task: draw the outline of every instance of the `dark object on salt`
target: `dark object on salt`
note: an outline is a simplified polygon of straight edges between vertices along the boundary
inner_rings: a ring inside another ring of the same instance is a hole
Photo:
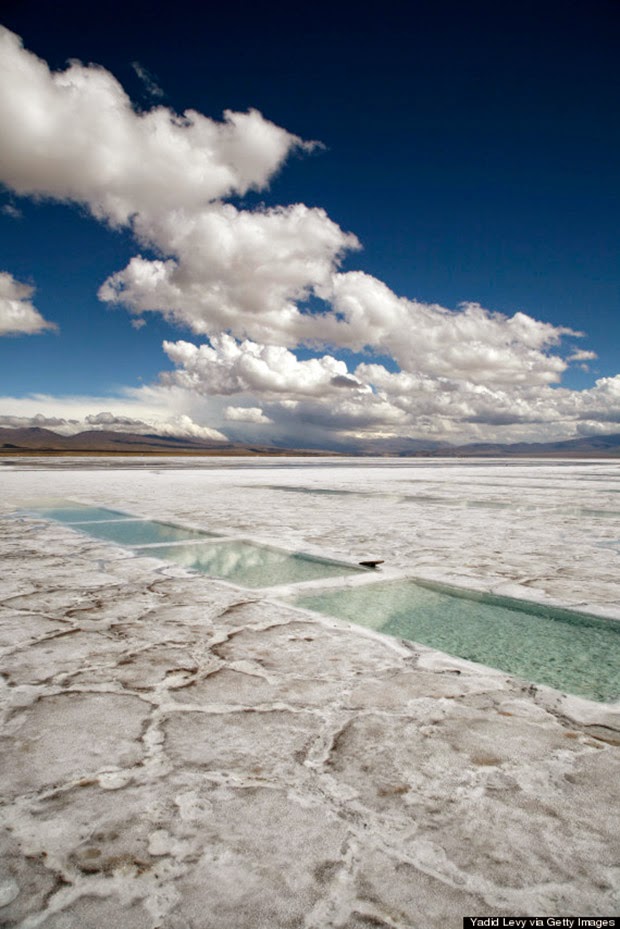
[[[364,560],[359,562],[358,564],[365,567],[374,568],[379,565],[384,563],[384,560],[380,559],[374,560]]]

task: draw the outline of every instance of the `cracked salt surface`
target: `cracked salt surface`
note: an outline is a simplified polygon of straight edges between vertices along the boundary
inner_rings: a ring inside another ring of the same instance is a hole
[[[3,838],[0,872],[0,925],[25,929],[272,929],[461,928],[463,914],[611,915],[620,909],[620,843],[617,817],[620,764],[619,708],[566,697],[435,651],[296,610],[258,591],[245,592],[42,520],[14,517],[0,520],[0,594]],[[332,558],[385,557],[391,569],[613,616],[618,614],[617,551],[599,544],[620,537],[612,518],[575,518],[567,503],[604,511],[620,481],[617,465],[563,463],[404,463],[273,464],[175,463],[169,472],[151,459],[140,469],[118,469],[110,463],[88,470],[54,460],[51,472],[5,465],[0,511],[10,516],[29,499],[48,493],[202,529],[231,532]],[[537,525],[530,510],[407,506],[371,497],[375,490],[390,496],[405,466],[424,492],[442,480],[442,492],[527,503],[554,496],[556,507]],[[367,501],[329,495],[278,494],[263,485],[287,483],[367,492]]]

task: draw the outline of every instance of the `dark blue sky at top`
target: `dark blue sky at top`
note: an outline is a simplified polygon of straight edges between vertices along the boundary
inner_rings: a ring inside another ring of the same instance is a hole
[[[4,0],[0,21],[23,37],[25,46],[59,70],[72,57],[106,66],[142,108],[153,104],[130,64],[139,60],[166,93],[160,102],[178,111],[191,108],[218,119],[224,109],[256,109],[291,132],[324,143],[325,150],[291,158],[268,191],[245,198],[245,204],[302,202],[325,208],[334,221],[359,236],[365,250],[347,257],[345,269],[360,268],[382,279],[399,294],[453,308],[467,299],[510,315],[520,309],[539,319],[587,331],[581,346],[600,354],[589,375],[574,369],[562,382],[568,386],[586,386],[597,376],[620,373],[619,169],[620,3],[607,0],[523,3],[384,3],[367,9],[351,4],[215,4],[110,2],[97,7],[83,3]],[[128,234],[110,231],[75,207],[35,203],[3,193],[0,202],[17,204],[24,214],[18,221],[0,214],[0,268],[37,285],[35,304],[46,318],[58,322],[61,333],[6,339],[0,344],[0,393],[101,393],[151,380],[168,364],[160,349],[163,338],[192,337],[151,314],[145,328],[135,331],[126,312],[105,307],[95,298],[98,286],[138,251]]]

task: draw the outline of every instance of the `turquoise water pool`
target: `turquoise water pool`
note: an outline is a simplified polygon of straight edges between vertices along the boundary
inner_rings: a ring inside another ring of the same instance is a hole
[[[165,543],[194,540],[213,537],[213,534],[204,531],[188,529],[174,525],[152,521],[127,519],[121,521],[84,523],[73,527],[101,539],[129,546],[154,545]]]
[[[361,573],[364,569],[335,562],[243,541],[224,541],[207,544],[193,544],[137,550],[143,554],[174,562],[188,568],[250,588],[266,587]]]
[[[599,701],[612,702],[620,699],[620,622],[510,599],[411,581],[396,581],[296,596],[295,605],[350,621],[390,635],[420,643],[453,655],[487,665],[534,682]]]
[[[206,531],[190,529],[157,521],[139,519],[128,514],[99,507],[69,503],[61,505],[41,506],[26,512],[67,524],[76,530],[94,537],[134,548],[137,553],[157,557],[244,587],[257,588],[342,576],[364,572],[363,568],[244,541],[210,542],[218,535]]]
[[[43,518],[66,523],[86,522],[95,521],[121,520],[129,518],[126,514],[109,509],[78,504],[50,506],[41,506],[34,508],[29,508],[26,512]]]
[[[130,546],[158,544],[215,537],[213,533],[186,528],[161,522],[136,518],[128,514],[105,508],[74,504],[60,506],[40,507],[27,511],[31,514],[67,524],[77,530],[100,539]]]

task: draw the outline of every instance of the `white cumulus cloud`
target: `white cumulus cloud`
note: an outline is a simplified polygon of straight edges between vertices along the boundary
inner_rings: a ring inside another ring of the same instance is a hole
[[[86,205],[96,216],[116,225],[127,224],[134,213],[150,214],[184,208],[192,211],[215,199],[264,187],[292,149],[303,145],[298,137],[274,125],[255,110],[244,113],[225,111],[223,122],[216,122],[191,109],[180,115],[161,105],[143,113],[136,112],[120,83],[106,69],[73,61],[66,70],[52,73],[45,62],[23,48],[20,38],[0,26],[0,124],[4,127],[0,167],[2,181],[18,193],[69,200]]]
[[[256,109],[245,113],[226,111],[220,123],[189,109],[181,117],[163,105],[138,114],[119,82],[106,69],[73,61],[65,71],[52,73],[44,62],[23,48],[19,38],[0,28],[0,125],[11,127],[3,139],[0,180],[17,193],[82,203],[97,217],[117,226],[130,225],[138,241],[163,256],[152,261],[136,255],[125,269],[111,276],[100,289],[101,300],[121,303],[134,312],[156,311],[203,334],[215,334],[225,328],[237,334],[293,346],[302,338],[317,338],[316,324],[295,305],[328,283],[344,252],[359,245],[355,236],[344,232],[320,209],[300,205],[243,211],[221,201],[226,197],[264,188],[292,150],[316,147],[266,119]]]
[[[179,368],[167,378],[169,382],[198,393],[217,395],[227,395],[249,391],[254,391],[265,396],[283,394],[290,397],[324,396],[329,393],[342,392],[344,377],[354,389],[365,389],[354,379],[349,377],[346,363],[329,355],[301,361],[290,351],[281,346],[265,345],[249,341],[240,342],[225,334],[211,340],[211,345],[195,345],[186,341],[164,342],[164,348],[169,357]]]
[[[286,440],[298,445],[311,436],[319,443],[321,428],[333,437],[350,440],[384,437],[431,437],[459,443],[473,441],[543,441],[549,438],[567,438],[588,429],[594,431],[592,423],[605,423],[604,431],[613,432],[620,421],[620,377],[599,379],[590,390],[577,391],[545,384],[509,383],[482,384],[462,378],[388,370],[384,365],[363,363],[350,372],[345,362],[328,355],[300,362],[294,353],[280,346],[267,346],[247,340],[242,342],[225,335],[199,346],[185,341],[165,344],[166,351],[178,368],[164,380],[188,395],[212,398],[235,395],[243,403],[223,409],[224,422],[263,422],[266,415]]]
[[[358,351],[369,348],[391,355],[404,371],[457,378],[480,383],[550,383],[558,380],[567,365],[562,358],[549,352],[566,335],[580,335],[569,329],[538,321],[520,311],[511,317],[487,310],[474,303],[463,304],[456,312],[435,304],[427,304],[397,296],[382,282],[366,273],[357,271],[333,275],[330,297],[337,315],[331,317],[323,328],[325,339]]]
[[[99,297],[106,302],[121,303],[135,313],[154,311],[201,334],[215,335],[226,329],[241,338],[246,337],[293,347],[303,341],[321,340],[321,318],[300,312],[297,303],[318,291],[330,287],[333,272],[346,250],[358,247],[357,238],[341,230],[322,209],[308,207],[302,204],[251,211],[240,210],[230,204],[215,203],[196,213],[179,208],[157,218],[138,216],[134,219],[135,232],[144,243],[171,257],[160,259],[133,258],[125,269],[111,276],[100,288]]]
[[[224,419],[230,422],[237,422],[257,424],[261,425],[268,424],[273,424],[273,420],[266,416],[261,408],[257,407],[241,407],[227,406],[224,412]]]
[[[9,272],[0,272],[0,335],[33,334],[56,328],[54,324],[46,321],[33,304],[31,300],[35,290],[32,286],[19,282]]]
[[[216,429],[196,423],[187,414],[178,414],[163,422],[155,423],[154,427],[158,434],[170,436],[201,439],[222,442],[228,441],[226,435]]]

